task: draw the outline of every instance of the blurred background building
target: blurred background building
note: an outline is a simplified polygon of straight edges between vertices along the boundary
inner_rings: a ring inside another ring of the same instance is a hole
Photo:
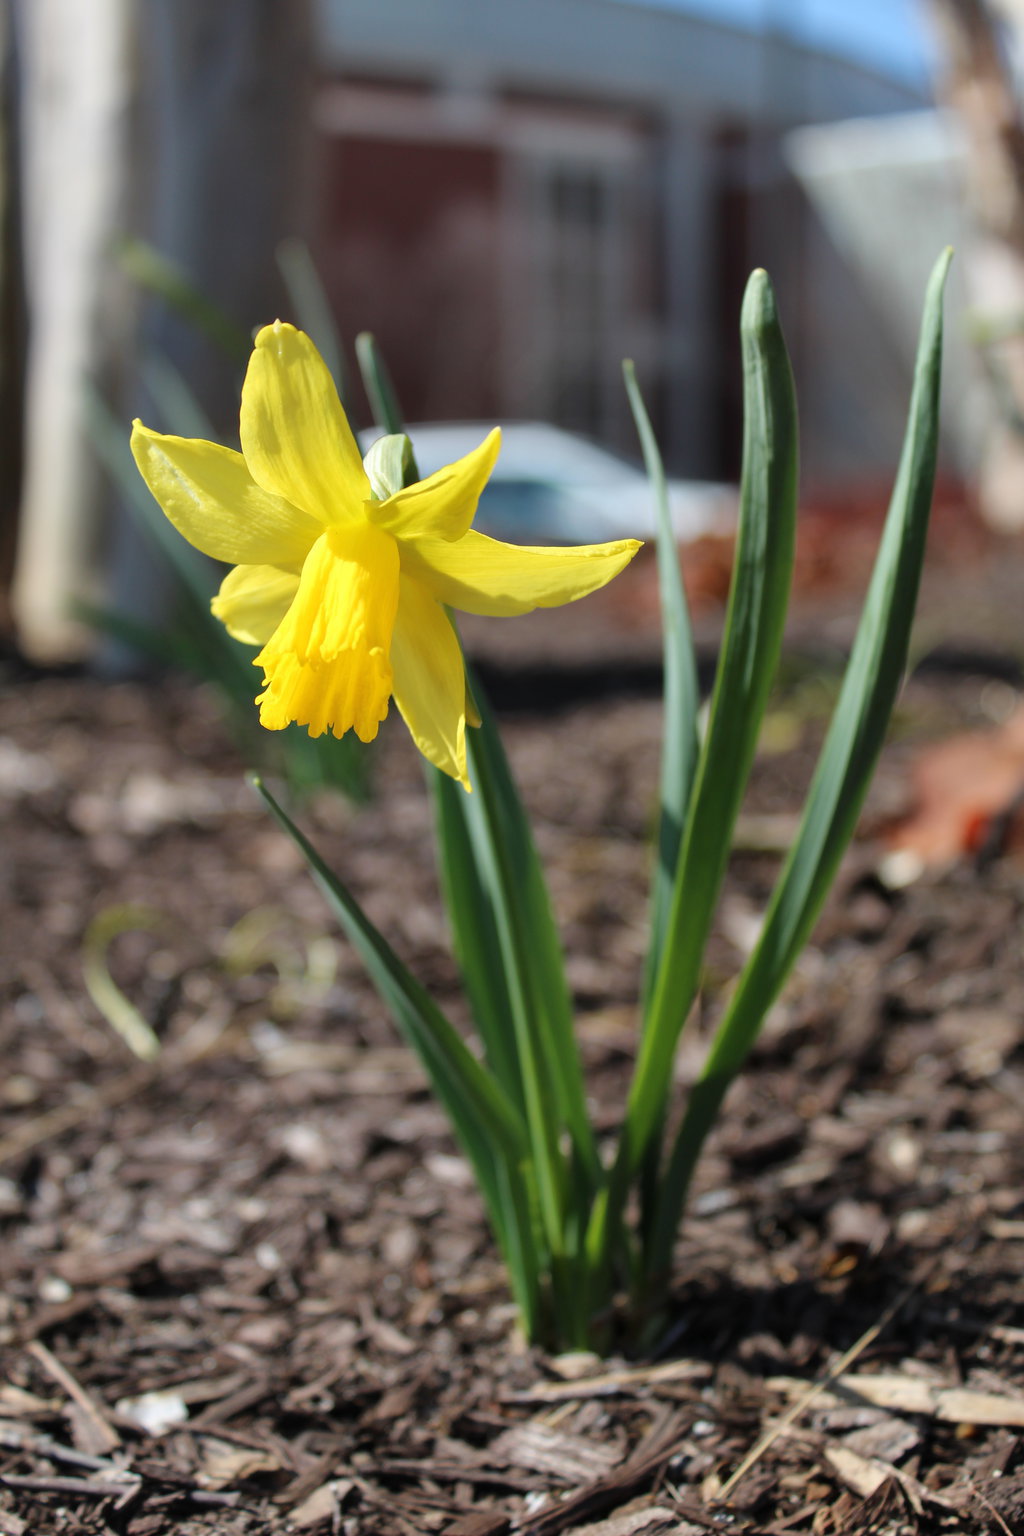
[[[631,454],[636,449],[619,373],[623,356],[634,356],[672,472],[714,479],[736,475],[740,451],[739,300],[750,269],[766,265],[776,285],[801,391],[805,474],[816,483],[886,479],[895,458],[906,400],[908,353],[795,176],[787,146],[792,130],[853,118],[878,120],[927,105],[927,81],[815,45],[785,21],[804,2],[764,4],[759,27],[728,25],[687,5],[584,0],[217,0],[0,0],[4,77],[2,323],[4,557],[22,648],[39,659],[68,659],[83,646],[83,631],[67,619],[71,599],[116,585],[122,598],[152,613],[156,596],[136,539],[95,468],[84,390],[99,388],[122,416],[157,418],[144,364],[156,357],[173,365],[226,441],[234,428],[242,361],[135,279],[116,247],[129,234],[177,265],[238,336],[287,309],[274,254],[286,235],[306,240],[344,339],[370,328],[382,342],[410,420],[547,420]]]
[[[760,36],[673,9],[597,0],[519,0],[513,5],[482,5],[473,0],[324,0],[319,13],[320,82],[314,104],[320,168],[314,250],[345,331],[370,326],[384,343],[411,418],[538,416],[630,451],[635,442],[619,374],[622,357],[634,356],[653,400],[671,467],[681,474],[718,477],[736,471],[738,394],[736,328],[742,288],[753,265],[768,266],[776,282],[795,351],[810,369],[867,328],[863,304],[830,255],[782,154],[785,135],[794,125],[908,109],[922,99],[907,85],[814,50],[775,30]],[[813,438],[829,433],[834,466],[858,436],[834,420],[814,422]]]

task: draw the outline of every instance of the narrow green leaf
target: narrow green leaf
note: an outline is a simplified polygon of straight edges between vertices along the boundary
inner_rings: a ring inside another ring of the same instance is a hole
[[[404,431],[403,414],[391,376],[374,336],[368,332],[362,332],[356,337],[355,348],[362,379],[375,423],[387,434],[399,434]],[[418,472],[413,469],[412,480],[418,479]]]
[[[741,317],[744,376],[744,455],[735,564],[706,738],[700,758],[668,918],[664,957],[647,1017],[628,1118],[638,1148],[645,1144],[663,1100],[676,1043],[696,993],[702,957],[730,850],[733,828],[754,756],[761,720],[779,658],[794,558],[798,454],[796,402],[788,356],[768,275],[758,270],[749,280]]]
[[[490,1068],[525,1118],[521,1075],[508,990],[503,981],[504,963],[492,900],[477,866],[465,814],[465,791],[454,779],[438,770],[429,771],[434,799],[439,871],[457,959]]]
[[[403,436],[402,457],[403,482],[406,486],[416,483],[420,477],[413,446],[405,432],[403,413],[388,369],[374,336],[368,332],[362,332],[357,336],[355,345],[358,364],[375,423],[388,436]]]
[[[325,289],[307,243],[299,238],[288,238],[278,244],[276,258],[298,326],[311,338],[328,368],[347,413],[346,378],[341,341]]]
[[[475,851],[478,871],[487,885],[505,955],[507,984],[510,966],[517,972],[514,980],[529,1010],[540,1063],[554,1090],[559,1123],[568,1131],[580,1170],[591,1188],[600,1179],[600,1165],[586,1107],[586,1094],[561,944],[551,907],[547,884],[527,817],[490,706],[478,681],[469,673],[470,685],[481,723],[467,732],[470,772],[475,794],[461,797],[470,837]]]
[[[251,338],[198,290],[178,265],[144,241],[126,237],[116,244],[115,255],[119,265],[140,287],[157,295],[211,341],[227,356],[244,366],[251,350]]]
[[[506,836],[507,812],[492,774],[486,745],[481,753],[478,730],[468,748],[473,794],[464,796],[465,831],[477,879],[489,896],[502,965],[491,984],[506,990],[527,1129],[545,1239],[553,1258],[565,1250],[566,1169],[560,1146],[561,1125],[556,1087],[547,1068],[547,1044],[542,1035],[534,988],[537,972],[531,973],[523,914],[514,886],[519,867]]]
[[[160,415],[164,430],[180,436],[201,438],[210,441],[217,441],[218,437],[207,415],[181,372],[164,355],[153,355],[144,360],[141,371],[144,385]]]
[[[214,584],[214,565],[184,540],[165,516],[138,472],[124,426],[95,388],[87,385],[83,397],[83,407],[90,443],[97,458],[137,518],[146,535],[173,568],[177,576],[193,597],[207,606]]]
[[[668,1268],[674,1236],[694,1163],[726,1090],[748,1054],[766,1014],[785,981],[818,916],[851,837],[878,758],[905,667],[924,554],[938,446],[943,290],[952,252],[946,251],[935,265],[926,294],[911,403],[898,474],[865,605],[829,732],[812,782],[798,834],[775,887],[758,944],[747,962],[732,1000],[717,1031],[676,1140],[665,1179],[648,1265],[650,1275],[663,1276]]]
[[[527,1162],[515,1168],[506,1160],[496,1162],[495,1179],[500,1218],[495,1227],[495,1233],[509,1272],[511,1288],[520,1312],[524,1332],[530,1341],[541,1342],[549,1324],[546,1291],[547,1260],[538,1251],[538,1225],[534,1218],[533,1182],[532,1169]]]
[[[84,407],[92,449],[159,559],[169,564],[176,582],[174,613],[159,628],[103,608],[79,605],[84,618],[149,658],[186,669],[218,689],[232,735],[246,762],[274,766],[286,776],[291,791],[298,799],[318,786],[329,786],[358,801],[368,798],[370,751],[351,733],[340,741],[329,735],[314,741],[303,728],[292,726],[272,736],[260,727],[253,705],[259,685],[251,648],[233,639],[210,611],[210,598],[219,576],[216,564],[197,552],[173,527],[139,475],[124,428],[97,390],[86,389]],[[189,413],[200,409],[171,365],[153,363],[156,372],[146,375],[151,386],[157,378],[163,405],[179,414],[168,419],[169,428],[185,436],[203,423]]]
[[[649,1007],[662,962],[679,856],[699,759],[698,717],[700,704],[699,683],[689,610],[682,578],[679,551],[671,519],[668,486],[663,463],[631,360],[623,364],[624,382],[655,499],[658,532],[656,546],[663,641],[663,715],[657,851],[650,902],[649,941],[644,973],[643,1010]],[[647,1227],[656,1195],[662,1136],[658,1126],[652,1135],[644,1159],[641,1184],[641,1225]]]
[[[440,774],[433,775],[442,876],[457,954],[492,1068],[520,1112],[528,1134],[538,1230],[536,1238],[550,1282],[551,1337],[583,1344],[590,1312],[580,1269],[581,1227],[601,1173],[587,1113],[570,1000],[546,887],[529,826],[487,704],[478,687],[475,692],[481,724],[469,731],[468,748],[472,795]],[[568,1132],[569,1157],[561,1145]]]
[[[730,848],[733,828],[754,755],[761,720],[779,655],[793,563],[797,477],[797,416],[792,374],[770,282],[765,272],[756,270],[748,282],[741,315],[741,339],[744,375],[744,446],[735,562],[707,734],[702,746],[676,870],[661,963],[648,1007],[616,1162],[611,1173],[607,1200],[598,1205],[588,1238],[588,1250],[597,1273],[607,1266],[629,1184],[645,1158],[656,1156],[655,1141],[663,1120],[676,1044],[697,992],[702,958]]]
[[[631,360],[623,364],[625,385],[655,499],[658,529],[656,546],[663,639],[664,702],[657,863],[653,880],[649,944],[645,980],[645,994],[649,999],[661,962],[684,824],[697,768],[699,745],[697,724],[700,701],[698,675],[688,606],[683,584],[678,550],[670,515],[668,489],[663,463]]]
[[[163,915],[151,908],[129,905],[116,905],[101,911],[90,923],[83,938],[82,957],[83,978],[90,997],[98,1010],[136,1056],[145,1061],[155,1060],[160,1051],[160,1041],[149,1024],[114,981],[109,968],[109,948],[114,939],[125,932],[157,929],[164,924]]]
[[[414,979],[341,881],[258,778],[254,783],[279,824],[298,847],[405,1039],[416,1051],[474,1169],[496,1233],[512,1273],[516,1263],[524,1275],[528,1270],[529,1231],[509,1231],[510,1207],[525,1211],[529,1200],[522,1186],[522,1165],[528,1161],[527,1137],[522,1121],[502,1089],[483,1068],[422,986]]]

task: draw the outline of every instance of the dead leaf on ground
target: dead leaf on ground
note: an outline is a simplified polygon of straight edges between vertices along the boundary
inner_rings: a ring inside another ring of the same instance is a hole
[[[994,819],[1010,811],[1024,788],[1024,707],[1018,707],[1002,727],[988,731],[967,733],[920,747],[909,769],[916,807],[911,815],[891,830],[886,840],[892,851],[915,856],[925,866],[940,866],[977,851],[984,843]],[[1013,817],[1007,829],[1007,845],[1020,849],[1024,844],[1024,821]]]

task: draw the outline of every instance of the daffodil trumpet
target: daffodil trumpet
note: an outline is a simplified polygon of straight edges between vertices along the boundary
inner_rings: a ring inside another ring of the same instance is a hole
[[[239,452],[208,441],[161,434],[135,421],[131,445],[139,470],[169,520],[199,551],[232,565],[211,605],[214,613],[236,639],[260,647],[254,661],[265,679],[257,699],[262,726],[277,731],[294,721],[315,736],[352,730],[366,743],[375,737],[393,696],[419,750],[435,766],[470,789],[466,744],[467,690],[461,647],[446,609],[504,617],[572,602],[604,586],[630,561],[640,544],[632,539],[572,548],[518,546],[496,541],[472,528],[477,504],[500,450],[500,431],[494,429],[473,452],[414,484],[403,484],[401,447],[385,437],[363,459],[327,368],[308,336],[280,320],[258,332],[242,389]]]

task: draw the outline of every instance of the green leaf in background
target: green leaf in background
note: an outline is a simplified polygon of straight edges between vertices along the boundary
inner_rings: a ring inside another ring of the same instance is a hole
[[[109,967],[109,949],[114,939],[124,933],[136,931],[152,931],[165,925],[163,915],[151,908],[134,905],[117,905],[103,910],[92,919],[84,935],[82,947],[83,979],[92,1002],[133,1053],[142,1061],[153,1061],[160,1052],[160,1041],[149,1024],[114,981]]]
[[[251,337],[198,290],[179,266],[146,242],[133,238],[124,238],[116,243],[114,253],[119,266],[138,286],[162,299],[228,357],[245,367],[251,348]]]
[[[294,238],[280,242],[276,254],[277,260],[298,327],[312,339],[332,376],[345,412],[349,415],[342,345],[328,298],[308,245],[302,240]]]
[[[374,420],[381,430],[389,434],[399,434],[404,431],[403,416],[396,392],[389,372],[373,335],[368,332],[360,332],[355,343],[357,359]],[[418,471],[413,467],[412,479],[419,479]]]
[[[177,435],[196,437],[216,442],[222,441],[180,370],[169,359],[160,354],[155,354],[143,359],[140,370],[143,383],[156,408],[164,429]]]
[[[297,800],[326,786],[359,803],[369,796],[371,751],[350,734],[341,740],[329,735],[314,739],[295,725],[273,736],[262,729],[252,707],[260,680],[252,665],[253,649],[234,640],[210,611],[210,599],[219,578],[219,568],[187,543],[167,520],[139,477],[122,424],[96,390],[87,390],[84,405],[90,441],[98,459],[158,557],[172,571],[176,586],[175,611],[161,625],[150,625],[101,605],[79,605],[83,618],[147,659],[191,672],[217,689],[231,734],[248,765],[263,765],[282,773]],[[219,439],[186,379],[168,358],[156,353],[143,360],[140,374],[168,432],[215,441]],[[155,256],[146,246],[142,253]]]

